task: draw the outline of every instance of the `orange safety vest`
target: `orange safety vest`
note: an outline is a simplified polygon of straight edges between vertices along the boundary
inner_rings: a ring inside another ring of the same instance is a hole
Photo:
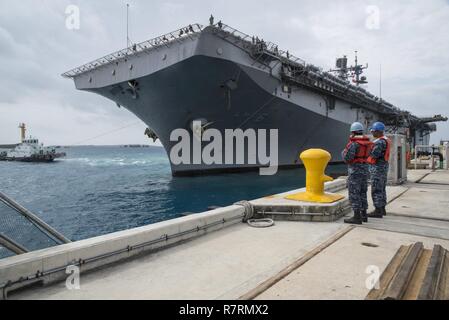
[[[349,161],[348,164],[363,163],[367,163],[369,155],[371,151],[373,144],[368,137],[364,136],[357,136],[355,137],[350,137],[350,140],[345,149],[345,152],[348,152],[350,145],[354,142],[358,144],[359,146],[358,150],[353,160]]]
[[[384,158],[385,161],[388,162],[390,157],[390,149],[391,143],[389,139],[387,137],[383,136],[383,137],[378,138],[378,140],[381,139],[385,141],[387,146],[385,151]],[[374,165],[377,163],[378,159],[374,158],[371,156],[369,156],[367,162],[370,164]]]

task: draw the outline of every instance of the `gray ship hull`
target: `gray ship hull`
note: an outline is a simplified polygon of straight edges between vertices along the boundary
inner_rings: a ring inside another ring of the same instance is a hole
[[[214,124],[210,126],[221,131],[224,137],[224,129],[278,129],[279,159],[279,167],[290,167],[300,165],[299,158],[300,152],[309,148],[324,148],[332,154],[332,162],[341,162],[340,153],[348,138],[349,124],[319,114],[268,93],[255,82],[238,64],[220,59],[201,56],[195,56],[151,75],[137,79],[139,85],[138,98],[131,104],[127,93],[123,94],[114,86],[102,88],[96,92],[124,106],[142,120],[157,134],[165,149],[169,152],[176,142],[170,141],[170,133],[176,129],[181,128],[191,131],[191,122],[196,119],[204,119]],[[224,165],[186,164],[172,165],[173,175],[196,174],[203,172],[237,171],[259,167],[250,164],[240,165]],[[220,85],[233,78],[238,74],[237,88],[228,94],[228,90]]]
[[[332,163],[338,163],[342,161],[340,154],[348,139],[350,122],[357,121],[368,123],[376,118],[376,114],[341,100],[336,100],[332,108],[327,103],[327,95],[304,88],[298,87],[288,91],[283,90],[283,82],[279,74],[280,65],[274,61],[269,64],[258,62],[240,47],[231,41],[216,36],[214,29],[206,30],[185,41],[176,42],[158,49],[150,54],[145,52],[128,57],[123,61],[112,63],[74,77],[77,88],[99,94],[126,108],[142,120],[156,133],[168,154],[176,142],[170,141],[170,135],[173,130],[182,128],[191,132],[191,121],[199,119],[204,119],[211,124],[210,128],[219,129],[223,134],[225,129],[278,129],[278,160],[280,168],[300,166],[299,154],[309,148],[323,148],[332,154]],[[188,175],[211,172],[252,170],[261,164],[249,164],[245,158],[245,164],[171,164],[173,175]],[[133,82],[136,86],[130,86],[129,81]]]

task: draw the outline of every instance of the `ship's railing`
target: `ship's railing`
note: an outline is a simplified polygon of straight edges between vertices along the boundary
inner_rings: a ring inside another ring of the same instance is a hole
[[[240,31],[230,26],[219,22],[220,23],[218,23],[214,25],[217,29],[222,30],[239,39],[243,41],[251,42],[252,37],[251,36]]]
[[[168,46],[175,41],[181,41],[184,39],[191,38],[191,35],[197,34],[203,30],[203,26],[199,24],[193,24],[186,27],[178,29],[158,37],[131,46],[88,63],[80,67],[71,70],[63,74],[62,77],[72,78],[76,76],[95,69],[101,66],[109,64],[141,52],[147,52],[164,46]],[[274,57],[278,58],[281,62],[295,66],[302,66],[310,71],[318,73],[322,77],[334,80],[331,76],[327,75],[322,69],[313,65],[307,65],[305,60],[295,56],[288,51],[280,50],[277,44],[270,42],[266,42],[254,36],[251,36],[232,27],[226,24],[220,22],[213,25],[218,31],[216,34],[224,38],[231,36],[237,41],[245,42],[247,48],[253,48],[256,53],[266,53]],[[370,100],[395,113],[403,112],[400,109],[384,101],[378,101],[373,97],[363,97],[367,94],[360,88],[346,83],[346,87],[352,89],[355,93],[368,100]]]
[[[271,55],[279,57],[281,59],[294,64],[299,64],[305,66],[306,64],[305,60],[302,59],[291,54],[287,51],[281,50],[278,45],[272,42],[266,42],[259,38],[254,36],[251,36],[232,27],[228,25],[222,23],[218,23],[213,26],[237,38],[242,41],[246,41],[247,43],[255,46],[259,46],[263,49],[261,50],[267,52]]]
[[[319,91],[344,99],[355,99],[359,100],[358,103],[363,103],[366,108],[375,111],[391,115],[403,115],[404,111],[381,99],[371,94],[366,90],[360,87],[353,85],[348,82],[343,82],[332,75],[312,65],[307,65],[305,69],[307,72],[300,72],[296,73],[289,70],[282,70],[281,74],[283,78],[293,82],[302,86],[306,86]]]
[[[47,224],[35,215],[4,194],[0,192],[0,259],[14,255],[42,249],[70,242],[70,240]]]
[[[257,52],[261,53],[265,52],[273,56],[279,57],[281,61],[287,64],[299,65],[305,68],[300,70],[305,70],[317,74],[317,76],[325,82],[333,82],[331,83],[326,83],[326,87],[332,88],[334,86],[341,87],[344,92],[348,91],[348,89],[359,98],[381,106],[393,113],[398,113],[402,112],[400,109],[383,101],[377,101],[375,96],[368,96],[368,92],[362,88],[353,85],[349,83],[334,83],[340,80],[325,71],[321,68],[310,64],[308,66],[304,60],[297,57],[286,51],[279,49],[277,44],[270,42],[266,42],[256,37],[244,33],[228,25],[222,23],[214,24],[214,27],[223,30],[227,37],[230,35],[255,47]],[[292,79],[296,78],[297,75],[292,72]],[[302,77],[302,71],[298,74]]]
[[[67,78],[71,78],[105,65],[121,60],[141,52],[146,52],[165,46],[169,46],[171,43],[185,39],[191,38],[192,35],[202,31],[203,27],[199,24],[194,24],[181,28],[158,37],[139,43],[133,45],[95,60],[73,69],[61,75]]]

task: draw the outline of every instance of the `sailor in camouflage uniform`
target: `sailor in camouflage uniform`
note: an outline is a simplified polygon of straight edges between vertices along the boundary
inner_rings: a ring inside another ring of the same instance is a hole
[[[354,213],[353,217],[349,219],[345,219],[345,223],[358,224],[362,224],[362,222],[367,222],[367,210],[368,206],[367,199],[367,190],[369,174],[367,160],[370,153],[371,143],[368,137],[364,135],[364,128],[362,124],[358,122],[352,124],[350,140],[342,154],[343,159],[348,165],[348,184],[349,200]]]
[[[376,122],[372,127],[371,131],[375,139],[374,144],[368,159],[370,173],[371,177],[372,197],[375,208],[374,212],[368,215],[370,217],[377,218],[381,218],[386,215],[386,209],[385,209],[387,202],[386,187],[389,168],[390,142],[387,137],[384,136],[385,126],[382,122]]]

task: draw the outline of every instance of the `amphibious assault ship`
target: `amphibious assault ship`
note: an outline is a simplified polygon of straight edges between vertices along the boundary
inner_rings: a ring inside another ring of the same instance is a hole
[[[328,150],[332,155],[332,163],[341,162],[341,151],[347,141],[349,127],[352,122],[359,121],[368,127],[374,122],[380,120],[386,123],[391,131],[407,133],[411,143],[427,144],[429,134],[437,128],[432,122],[440,120],[439,115],[424,121],[372,94],[358,84],[365,83],[365,78],[360,76],[364,67],[357,65],[348,68],[346,58],[337,60],[337,74],[325,71],[281,49],[275,44],[241,32],[221,22],[214,24],[212,19],[206,28],[199,24],[193,24],[150,40],[133,45],[67,72],[63,76],[74,80],[77,89],[92,92],[103,96],[128,109],[148,125],[146,134],[154,139],[160,139],[168,154],[177,141],[170,141],[170,133],[176,129],[193,130],[192,121],[200,122],[204,129],[214,128],[224,133],[225,129],[278,129],[278,155],[279,167],[293,167],[301,165],[298,155],[305,149],[318,147]],[[249,163],[247,154],[243,164],[171,164],[173,175],[189,175],[207,172],[248,170],[260,167],[260,163]],[[347,77],[351,71],[355,78],[355,84],[351,84]]]

